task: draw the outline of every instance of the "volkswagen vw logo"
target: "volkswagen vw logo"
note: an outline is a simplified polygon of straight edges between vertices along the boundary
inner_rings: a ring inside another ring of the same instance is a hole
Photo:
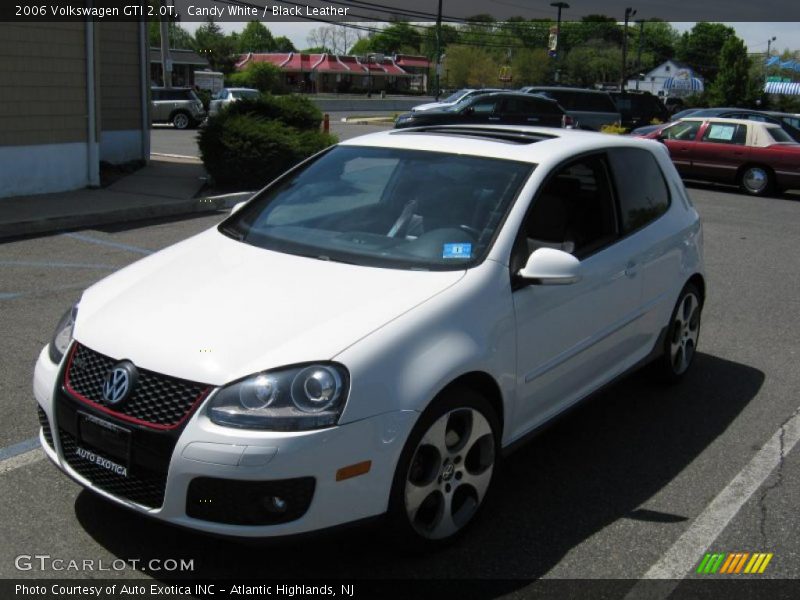
[[[108,373],[103,384],[102,393],[103,399],[110,404],[117,404],[126,399],[132,390],[136,382],[137,372],[136,368],[130,361],[123,361],[114,366]]]

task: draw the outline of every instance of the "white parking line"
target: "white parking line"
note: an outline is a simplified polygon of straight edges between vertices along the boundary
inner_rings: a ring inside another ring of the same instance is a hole
[[[2,461],[0,461],[0,476],[21,467],[37,462],[46,456],[41,448],[37,448],[12,457]]]
[[[695,567],[708,549],[742,507],[760,487],[775,468],[779,466],[800,439],[800,408],[798,408],[751,460],[713,500],[671,547],[643,576],[642,580],[665,579],[673,580],[657,588],[643,581],[633,586],[625,600],[644,597],[654,600],[653,591],[658,590],[657,598],[666,598],[686,575]]]
[[[137,253],[147,255],[151,254],[155,251],[126,244],[95,238],[87,235],[76,233],[63,233],[60,235],[67,237],[89,243],[106,246],[114,248]]]

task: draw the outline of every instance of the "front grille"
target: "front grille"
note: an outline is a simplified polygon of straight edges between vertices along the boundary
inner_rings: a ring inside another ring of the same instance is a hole
[[[138,380],[130,396],[119,405],[111,405],[103,398],[102,389],[106,376],[119,361],[94,351],[86,347],[76,343],[69,359],[65,381],[65,389],[76,398],[87,400],[124,419],[143,422],[159,428],[173,428],[183,422],[206,394],[209,387],[203,384],[167,376],[143,369],[138,369]]]
[[[271,525],[296,520],[306,513],[313,497],[316,480],[312,477],[267,481],[248,481],[201,477],[192,480],[187,490],[186,511],[188,516],[203,520],[236,525]]]
[[[37,411],[38,419],[43,431],[44,437],[46,442],[50,447],[50,448],[54,449],[54,445],[52,431],[48,418],[44,410],[37,403]]]
[[[76,437],[63,429],[59,428],[59,436],[64,458],[75,471],[101,489],[113,495],[118,496],[148,507],[157,508],[163,504],[166,484],[167,474],[155,471],[139,466],[133,466],[126,477],[116,474],[104,468],[80,458],[76,453],[78,447]],[[83,447],[102,456],[104,454],[86,443],[82,443]],[[118,461],[107,457],[111,460]]]

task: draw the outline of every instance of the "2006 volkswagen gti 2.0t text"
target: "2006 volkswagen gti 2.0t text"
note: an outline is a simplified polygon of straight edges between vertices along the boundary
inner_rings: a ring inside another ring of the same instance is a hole
[[[114,502],[169,523],[226,536],[267,537],[308,532],[385,514],[392,528],[411,545],[436,546],[459,534],[482,507],[501,453],[580,400],[644,362],[663,380],[678,380],[693,363],[705,293],[701,224],[664,147],[656,142],[586,132],[527,127],[452,126],[389,131],[349,140],[314,156],[271,183],[218,226],[128,266],[88,289],[65,315],[37,362],[34,379],[43,447],[51,460],[77,482]]]

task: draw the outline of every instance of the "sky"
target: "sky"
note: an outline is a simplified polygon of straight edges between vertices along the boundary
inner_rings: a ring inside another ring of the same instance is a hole
[[[771,47],[781,53],[786,48],[793,50],[800,50],[800,24],[793,22],[737,22],[725,24],[734,28],[740,38],[744,40],[749,52],[754,53],[767,51],[767,41],[773,36],[777,38]],[[309,47],[307,37],[310,31],[322,25],[318,22],[311,23],[303,22],[272,22],[267,25],[274,36],[287,36],[298,49]],[[239,31],[247,24],[240,22],[219,22],[220,27],[226,32]],[[680,32],[691,29],[695,23],[675,22],[671,24]],[[180,24],[192,33],[203,23],[186,21]]]

